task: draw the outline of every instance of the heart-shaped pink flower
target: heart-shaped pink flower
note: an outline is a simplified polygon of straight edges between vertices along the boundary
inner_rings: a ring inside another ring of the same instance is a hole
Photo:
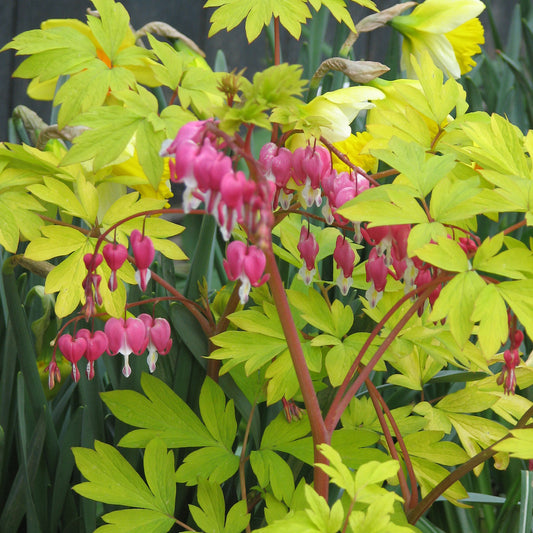
[[[106,323],[104,329],[105,334],[108,340],[108,352],[113,356],[120,352],[124,358],[124,364],[122,372],[125,377],[129,377],[131,373],[131,368],[129,365],[129,355],[132,353],[139,355],[146,349],[148,342],[146,327],[142,320],[135,318],[129,318],[126,320],[112,317]]]
[[[136,265],[138,269],[135,276],[141,290],[145,292],[147,284],[150,279],[151,275],[149,268],[155,256],[155,250],[151,239],[148,236],[141,234],[140,230],[134,229],[130,236],[130,240]]]
[[[128,254],[127,248],[123,245],[116,243],[107,243],[104,247],[102,252],[106,262],[112,271],[108,284],[110,290],[115,291],[117,287],[117,276],[116,272],[121,268],[127,258]]]
[[[170,351],[172,345],[171,332],[170,326],[167,320],[163,318],[155,318],[145,313],[141,313],[138,318],[146,325],[148,340],[148,354],[147,361],[151,374],[155,371],[158,354],[165,355]]]
[[[72,376],[74,381],[78,382],[80,378],[80,374],[77,365],[78,361],[84,356],[87,348],[87,341],[83,338],[78,338],[74,339],[70,334],[65,334],[58,338],[58,347],[63,355],[72,365]]]
[[[83,327],[82,329],[78,330],[75,336],[77,339],[81,338],[85,339],[87,343],[87,347],[84,355],[88,362],[86,372],[87,378],[90,380],[94,378],[94,361],[98,359],[107,349],[108,345],[108,341],[107,337],[103,331],[98,330],[93,333]]]

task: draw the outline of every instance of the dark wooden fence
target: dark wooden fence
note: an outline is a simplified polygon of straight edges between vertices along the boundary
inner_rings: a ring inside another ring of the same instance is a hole
[[[230,69],[248,67],[247,73],[251,74],[265,65],[268,53],[266,40],[262,37],[250,45],[245,40],[243,24],[228,34],[224,31],[207,40],[210,12],[202,8],[203,0],[122,0],[131,17],[131,23],[134,28],[139,28],[148,22],[158,20],[166,22],[191,38],[205,51],[210,65],[218,49],[224,50]],[[85,21],[86,8],[92,6],[88,0],[0,0],[0,47],[7,43],[16,35],[24,31],[38,28],[43,20],[54,18],[77,18]],[[11,74],[22,59],[15,56],[11,50],[0,54],[0,141],[7,139],[7,120],[15,106],[21,104],[29,106],[36,111],[47,121],[50,113],[50,103],[31,101],[26,94],[27,80],[11,79]],[[357,44],[356,51],[359,57],[367,59],[382,59],[389,45],[390,32],[386,28],[363,36]],[[492,0],[496,8],[497,19],[504,31],[510,14],[509,8],[515,4],[515,0]],[[291,61],[297,61],[300,44],[295,42],[290,36],[284,35],[284,46],[285,58]],[[370,12],[352,3],[350,7],[355,21]],[[377,5],[382,9],[394,4],[395,0],[376,0]],[[483,25],[488,28],[486,17]]]

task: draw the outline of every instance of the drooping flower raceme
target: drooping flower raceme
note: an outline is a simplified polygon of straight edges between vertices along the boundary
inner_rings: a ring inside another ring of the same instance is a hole
[[[96,274],[96,270],[103,260],[103,256],[100,254],[91,254],[89,253],[84,256],[83,260],[88,272],[82,283],[85,295],[84,314],[87,319],[95,314],[96,310],[96,305],[102,305],[102,298],[99,289],[101,281],[101,276]]]
[[[419,63],[423,53],[428,52],[436,66],[453,78],[458,78],[463,74],[470,71],[475,64],[472,56],[481,52],[479,45],[484,43],[483,28],[477,17],[486,6],[479,0],[426,0],[414,9],[411,14],[395,17],[390,24],[404,36],[402,48],[402,67],[406,70],[409,77],[416,77],[410,62],[410,56],[413,55]]]
[[[165,143],[160,154],[172,156],[169,162],[171,180],[185,185],[183,196],[184,211],[189,212],[204,203],[205,210],[216,218],[224,239],[228,241],[236,224],[244,224],[250,235],[257,234],[269,240],[270,230],[273,220],[271,209],[275,188],[268,180],[262,183],[247,179],[243,172],[233,170],[233,159],[223,151],[227,147],[218,140],[208,127],[212,121],[198,121],[187,124],[180,129],[175,139],[169,143]]]

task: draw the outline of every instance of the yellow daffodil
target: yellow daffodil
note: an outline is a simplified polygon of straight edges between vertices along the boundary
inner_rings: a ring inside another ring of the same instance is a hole
[[[373,87],[357,86],[349,87],[333,91],[315,97],[311,102],[297,106],[290,115],[285,116],[276,109],[271,117],[272,121],[283,124],[286,129],[298,129],[303,130],[303,134],[291,135],[286,146],[292,150],[307,144],[310,139],[324,137],[332,143],[346,140],[351,134],[350,125],[361,110],[373,108],[374,104],[369,100],[378,100],[384,98],[384,94],[380,90]]]
[[[424,51],[429,52],[435,64],[450,77],[458,78],[463,74],[471,70],[476,63],[471,57],[481,52],[479,45],[484,43],[484,34],[482,25],[477,17],[486,6],[479,0],[426,0],[418,6],[408,15],[395,17],[391,22],[392,26],[402,34],[404,38],[402,48],[402,67],[406,70],[409,77],[414,77],[410,59],[411,53],[418,61]]]
[[[346,140],[334,143],[334,145],[342,154],[346,155],[351,162],[367,172],[377,172],[378,160],[368,153],[363,153],[366,146],[372,138],[370,134],[365,131],[350,135]],[[350,171],[350,168],[332,153],[332,162],[333,168],[339,172]]]
[[[113,175],[127,177],[126,185],[140,193],[141,197],[161,199],[166,199],[171,198],[173,194],[170,189],[170,173],[167,160],[165,163],[163,172],[157,190],[152,186],[145,174],[139,162],[136,150],[132,141],[128,146],[120,158],[112,164],[110,168]],[[166,208],[170,206],[167,202]]]
[[[347,139],[351,133],[351,124],[360,111],[374,107],[374,105],[370,100],[378,100],[384,98],[383,92],[373,87],[357,86],[340,89],[323,94],[316,97],[310,102],[303,106],[303,113],[308,117],[320,117],[323,121],[320,128],[320,132],[325,138],[331,142],[338,142]]]
[[[429,113],[425,113],[423,103],[425,99],[420,82],[412,79],[401,79],[390,81],[378,79],[371,82],[374,86],[379,88],[385,95],[385,99],[378,102],[374,108],[369,111],[366,124],[371,137],[367,148],[385,148],[392,137],[398,137],[408,142],[421,143],[429,149],[432,141],[439,131],[439,125],[429,117]]]

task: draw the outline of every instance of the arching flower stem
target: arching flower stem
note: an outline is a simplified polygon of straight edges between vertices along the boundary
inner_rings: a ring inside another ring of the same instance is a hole
[[[333,432],[341,416],[353,397],[367,378],[385,351],[397,336],[405,325],[418,309],[424,305],[426,299],[440,283],[451,280],[452,274],[443,274],[435,278],[428,283],[412,290],[401,298],[384,316],[372,331],[359,353],[338,390],[328,412],[325,421],[327,432]],[[377,350],[375,354],[356,379],[352,382],[361,361],[372,342],[395,312],[407,301],[414,296],[418,296],[418,298],[398,322]]]

